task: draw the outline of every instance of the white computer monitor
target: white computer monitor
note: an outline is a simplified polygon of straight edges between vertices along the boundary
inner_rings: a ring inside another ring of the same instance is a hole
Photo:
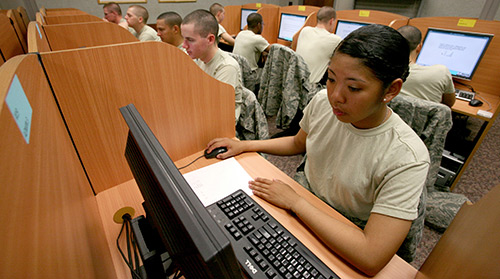
[[[486,34],[476,33],[454,30],[448,30],[432,28],[428,28],[421,51],[417,59],[416,63],[425,66],[439,64],[447,66],[453,77],[463,79],[470,80],[477,68],[493,36],[492,34]]]
[[[241,11],[241,17],[240,30],[244,30],[244,28],[247,24],[247,18],[251,13],[255,13],[258,11],[255,9],[246,9],[242,8]]]
[[[350,33],[355,30],[363,26],[371,24],[370,23],[351,21],[345,20],[341,20],[339,19],[336,26],[335,33],[337,35],[343,39]]]
[[[281,15],[279,30],[278,39],[289,41],[292,41],[293,39],[294,34],[300,30],[304,24],[306,20],[307,16],[303,15],[300,15],[283,13]]]

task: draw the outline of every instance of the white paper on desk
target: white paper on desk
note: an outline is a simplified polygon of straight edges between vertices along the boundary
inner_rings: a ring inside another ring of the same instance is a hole
[[[253,195],[251,191],[248,187],[248,182],[253,179],[238,162],[233,157],[214,164],[190,172],[183,175],[186,180],[201,201],[204,206],[208,206],[240,189],[244,190],[249,195]]]

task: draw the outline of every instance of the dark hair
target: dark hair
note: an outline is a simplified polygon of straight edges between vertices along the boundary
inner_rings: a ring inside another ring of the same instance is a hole
[[[260,23],[262,23],[263,19],[261,15],[257,13],[251,13],[247,18],[247,23],[248,29],[252,29],[258,25]]]
[[[147,24],[147,22],[149,18],[149,14],[146,8],[140,5],[132,5],[128,7],[131,8],[133,8],[135,12],[134,14],[138,17],[142,17],[145,24]]]
[[[422,35],[420,31],[417,27],[407,25],[399,28],[398,31],[404,38],[406,38],[409,44],[410,50],[411,51],[415,50],[419,44],[420,44],[422,39]]]
[[[167,12],[165,12],[161,14],[157,17],[157,20],[164,20],[167,25],[171,27],[176,25],[180,27],[180,26],[182,23],[182,18],[178,13],[171,11]]]
[[[193,23],[195,31],[202,37],[206,37],[210,34],[214,34],[217,42],[218,36],[218,23],[214,15],[213,15],[207,10],[200,9],[192,12],[185,16],[182,23],[184,25]]]
[[[342,53],[361,60],[364,65],[370,69],[374,74],[383,84],[383,88],[387,88],[395,79],[400,78],[405,81],[409,73],[409,48],[407,40],[398,32],[392,28],[387,26],[375,24],[372,24],[362,27],[352,32],[339,44],[334,53]]]
[[[106,4],[103,7],[103,9],[106,8],[112,11],[115,11],[118,15],[122,15],[122,12],[120,7],[117,3],[113,2],[110,2]]]

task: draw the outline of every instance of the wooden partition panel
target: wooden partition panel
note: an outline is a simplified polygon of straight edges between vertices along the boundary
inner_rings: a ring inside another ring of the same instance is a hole
[[[52,51],[97,46],[131,42],[136,42],[139,40],[126,29],[116,24],[108,22],[101,21],[99,22],[75,23],[67,24],[44,25],[43,28],[47,36],[48,42]]]
[[[51,51],[45,32],[41,25],[37,21],[33,21],[29,23],[28,28],[28,52],[44,52]]]
[[[0,59],[4,62],[13,57],[17,55],[24,54],[23,48],[11,23],[9,18],[5,14],[0,14],[0,48],[1,54]]]
[[[75,8],[54,8],[50,9],[45,9],[45,12],[47,16],[51,16],[70,15],[88,15],[88,13],[87,13]]]
[[[280,7],[278,17],[278,25],[277,36],[278,38],[280,22],[281,18],[281,14],[284,13],[309,16],[314,12],[317,12],[320,8],[321,7],[311,6],[299,6],[296,5],[292,6]],[[277,43],[287,46],[291,46],[292,42],[284,40],[277,38]]]
[[[0,140],[0,209],[2,213],[2,228],[0,232],[0,244],[2,251],[0,266],[0,278],[117,278],[108,248],[96,202],[59,112],[45,75],[35,54],[16,56],[0,67],[0,126],[3,134]],[[22,131],[29,131],[28,141],[24,137],[13,116],[12,110],[23,119]],[[23,105],[11,105],[22,99],[24,95],[26,100]],[[10,108],[5,100],[8,92],[10,102]],[[31,108],[32,114],[27,113],[27,107]],[[14,81],[16,76],[19,83]],[[20,85],[22,90],[15,86]]]
[[[26,28],[26,30],[30,21],[29,17],[26,10],[23,6],[19,6],[17,9],[23,21]]]
[[[133,102],[174,161],[205,148],[208,141],[216,137],[234,137],[234,88],[207,75],[182,51],[168,44],[159,42],[139,42],[119,45],[46,53],[41,54],[42,60],[83,163],[96,193],[132,179],[132,175],[124,156],[127,128],[119,112],[119,108]]]
[[[459,30],[471,32],[494,34],[494,36],[471,81],[461,81],[472,86],[477,92],[500,96],[500,79],[498,75],[500,71],[500,21],[496,21],[472,19],[464,19],[474,23],[469,25],[461,23],[463,19],[458,17],[425,17],[423,18],[418,18],[410,19],[409,24],[418,28],[422,32],[422,36],[425,37],[428,28],[431,27],[444,29]]]
[[[37,12],[36,15],[36,20],[35,18],[36,22],[37,22],[41,25],[44,25],[45,23],[45,19],[41,12]]]
[[[230,5],[224,7],[225,14],[225,18],[221,24],[226,30],[228,34],[232,35],[236,35],[240,32],[241,5]]]
[[[66,24],[71,23],[92,22],[102,22],[104,21],[100,18],[89,14],[79,14],[75,15],[66,15],[46,16],[44,17],[45,21],[45,24]]]
[[[23,32],[20,26],[16,17],[16,14],[12,11],[14,10],[0,10],[0,14],[2,14],[6,15],[9,19],[9,21],[15,31],[17,37],[23,49],[23,53],[27,53],[27,46],[25,32],[23,34]]]
[[[409,18],[398,14],[388,12],[372,10],[342,10],[337,12],[337,20],[349,20],[370,23],[380,24],[390,26],[397,30],[400,27],[408,24]]]

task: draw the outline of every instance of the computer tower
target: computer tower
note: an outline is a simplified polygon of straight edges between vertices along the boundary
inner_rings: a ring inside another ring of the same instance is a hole
[[[441,190],[445,191],[449,191],[449,188],[452,184],[456,176],[461,169],[464,163],[464,158],[461,156],[450,152],[444,149],[439,171],[437,177],[435,184],[435,187]]]

